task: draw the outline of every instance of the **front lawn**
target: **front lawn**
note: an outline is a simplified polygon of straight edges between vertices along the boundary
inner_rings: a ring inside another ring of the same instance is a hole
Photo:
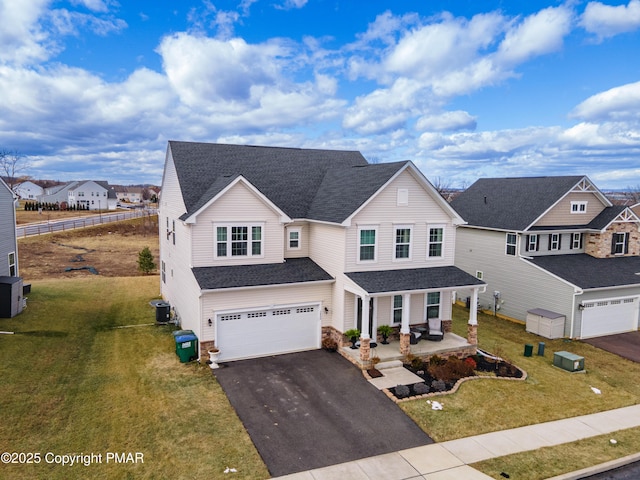
[[[110,478],[222,478],[227,467],[237,469],[232,478],[269,478],[268,472],[250,439],[208,367],[195,364],[181,364],[174,352],[174,343],[170,326],[116,327],[153,323],[156,315],[148,302],[158,296],[158,277],[112,278],[98,277],[34,281],[27,310],[13,319],[0,319],[0,331],[16,331],[14,335],[0,335],[0,376],[2,380],[0,436],[0,452],[40,453],[40,464],[12,464],[0,466],[3,478],[23,479]],[[90,465],[65,466],[48,462],[75,455],[77,462],[91,453],[102,456],[100,464],[95,458]],[[108,452],[133,454],[138,463],[106,463]]]

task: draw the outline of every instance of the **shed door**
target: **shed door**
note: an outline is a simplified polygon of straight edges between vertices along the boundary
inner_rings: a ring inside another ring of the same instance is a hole
[[[638,296],[633,298],[615,299],[606,299],[589,302],[584,302],[584,308],[582,312],[582,330],[581,337],[586,338],[626,332],[638,329]]]
[[[217,345],[220,350],[220,361],[227,361],[255,357],[265,356],[320,348],[321,335],[320,312],[320,304],[289,306],[239,312],[228,312],[216,315],[217,325]]]

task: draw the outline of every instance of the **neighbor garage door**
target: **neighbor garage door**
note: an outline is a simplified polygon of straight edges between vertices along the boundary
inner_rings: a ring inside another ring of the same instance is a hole
[[[613,299],[606,299],[595,301],[583,302],[584,308],[582,312],[582,338],[592,337],[620,333],[638,329],[638,296],[633,298]]]
[[[284,306],[237,312],[226,312],[217,314],[216,344],[220,350],[220,361],[226,361],[320,348],[321,327],[320,322],[320,304],[306,305]]]

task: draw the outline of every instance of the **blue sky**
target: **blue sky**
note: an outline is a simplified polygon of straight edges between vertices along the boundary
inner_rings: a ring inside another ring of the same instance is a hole
[[[160,183],[167,140],[176,140],[359,150],[371,161],[382,162],[411,159],[432,182],[455,187],[468,186],[479,177],[586,174],[602,189],[640,188],[640,0],[617,1],[407,1],[288,0],[196,1],[30,0],[26,2],[0,0],[0,146],[29,158],[31,177],[64,180],[93,178],[116,183]]]

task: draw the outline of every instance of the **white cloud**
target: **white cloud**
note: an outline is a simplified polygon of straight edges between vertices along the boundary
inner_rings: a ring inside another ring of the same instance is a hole
[[[40,18],[45,14],[50,0],[35,0],[27,2],[19,2],[12,0],[0,0],[0,17],[2,21],[2,28],[0,28],[0,62],[8,62],[20,64],[27,64],[48,59],[53,46],[47,45],[48,36],[42,29],[39,23]]]
[[[630,0],[627,5],[612,6],[603,4],[599,2],[589,2],[582,16],[580,23],[582,27],[589,32],[596,35],[600,39],[614,36],[618,34],[633,31],[640,28],[640,0]]]
[[[307,4],[308,0],[285,0],[283,4],[281,5],[276,5],[276,8],[287,9],[298,9],[302,8]]]
[[[464,111],[451,111],[438,114],[426,115],[419,118],[416,124],[416,130],[421,131],[429,131],[433,132],[446,131],[469,130],[474,130],[476,127],[476,118]]]
[[[573,117],[580,118],[591,121],[604,120],[612,120],[616,121],[625,120],[636,120],[640,119],[640,82],[637,82],[613,88],[604,92],[599,93],[590,97],[578,105],[571,114]]]
[[[562,47],[564,37],[570,32],[573,14],[569,8],[562,6],[555,8],[549,7],[524,19],[520,24],[516,24],[508,30],[504,39],[500,45],[497,55],[499,61],[518,64],[532,57],[547,54],[557,51]]]

